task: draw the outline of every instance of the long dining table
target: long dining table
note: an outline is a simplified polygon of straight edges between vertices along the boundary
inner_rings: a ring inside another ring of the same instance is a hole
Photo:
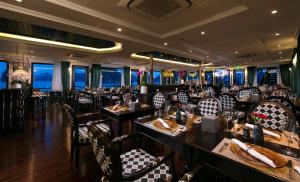
[[[222,129],[218,133],[213,133],[202,131],[202,124],[193,124],[191,130],[183,132],[175,136],[168,135],[152,128],[148,127],[146,124],[158,118],[154,116],[152,117],[135,121],[135,129],[137,132],[141,132],[149,136],[170,146],[177,151],[181,153],[188,163],[191,169],[194,163],[199,163],[210,167],[234,179],[241,181],[247,181],[251,182],[256,181],[289,181],[285,179],[285,174],[288,169],[284,167],[278,170],[284,170],[283,176],[277,176],[275,169],[271,169],[271,172],[262,170],[254,165],[249,165],[246,163],[237,161],[234,157],[227,157],[214,151],[221,151],[216,147],[223,148],[219,146],[225,140],[231,141],[229,140],[233,137],[231,133]],[[263,147],[264,147],[281,154],[282,149],[286,147],[286,146],[276,143],[265,141]],[[247,143],[254,144],[252,139],[245,140],[239,133],[235,138]],[[292,148],[290,149],[300,156],[300,152],[299,148]],[[290,181],[296,181],[300,179],[300,175],[293,171],[296,178]],[[299,159],[294,159],[294,163],[296,161],[300,165]],[[230,148],[226,150],[230,152]]]

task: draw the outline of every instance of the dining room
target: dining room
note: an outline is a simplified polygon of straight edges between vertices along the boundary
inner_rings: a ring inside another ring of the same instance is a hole
[[[0,181],[98,181],[111,182],[128,181],[151,182],[189,182],[212,181],[225,182],[250,181],[300,181],[300,1],[264,0],[168,0],[43,0],[0,0]]]

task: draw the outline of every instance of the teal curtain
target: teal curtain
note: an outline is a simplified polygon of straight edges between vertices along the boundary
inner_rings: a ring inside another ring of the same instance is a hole
[[[99,87],[101,72],[101,65],[97,64],[92,64],[91,71],[91,88],[97,88]]]
[[[167,80],[166,82],[166,77],[164,77],[164,71],[166,70],[161,70],[161,81],[162,85],[166,85],[167,83],[166,84]]]
[[[147,78],[148,72],[144,72],[142,78],[142,85],[143,83],[147,84]]]
[[[291,71],[289,70],[291,67],[291,65],[289,64],[283,64],[285,65],[280,65],[280,72],[282,81],[285,86],[290,87],[291,87],[291,81],[290,83],[291,77],[290,79],[291,73]]]
[[[256,67],[249,67],[247,68],[248,76],[248,83],[251,87],[252,86],[254,82],[255,72]]]
[[[125,67],[123,68],[124,76],[124,80],[125,86],[130,86],[130,67]]]
[[[66,101],[68,96],[67,94],[68,92],[70,80],[69,67],[70,69],[70,62],[61,62],[61,75],[62,79],[63,93],[63,100]]]

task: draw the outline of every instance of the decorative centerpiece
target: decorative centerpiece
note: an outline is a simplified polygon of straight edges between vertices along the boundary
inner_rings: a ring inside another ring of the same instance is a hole
[[[259,144],[260,145],[264,143],[264,138],[263,129],[261,124],[262,120],[264,120],[268,119],[268,116],[265,115],[260,113],[254,113],[256,112],[252,113],[251,112],[250,116],[253,120],[255,124],[253,131],[253,136],[254,142],[255,144]]]
[[[25,71],[20,69],[15,71],[11,74],[9,76],[11,79],[11,83],[13,88],[22,88],[22,85],[26,83],[28,83],[29,77],[28,72]]]
[[[186,74],[186,72],[182,70],[180,70],[179,73],[180,78],[181,82],[181,84],[184,84],[184,78]]]

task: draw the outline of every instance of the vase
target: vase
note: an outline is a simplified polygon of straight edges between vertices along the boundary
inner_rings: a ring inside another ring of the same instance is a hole
[[[264,137],[262,125],[258,122],[257,122],[254,127],[253,131],[253,135],[254,143],[260,145],[262,145],[264,142]]]

